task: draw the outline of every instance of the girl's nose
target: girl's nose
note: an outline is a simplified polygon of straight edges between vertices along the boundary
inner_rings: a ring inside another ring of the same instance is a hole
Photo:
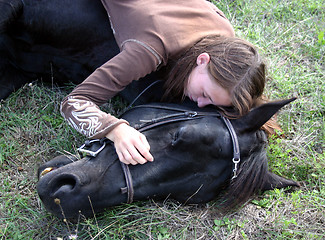
[[[210,100],[206,98],[202,97],[199,97],[197,100],[198,107],[202,108],[203,107],[207,105],[211,104]]]

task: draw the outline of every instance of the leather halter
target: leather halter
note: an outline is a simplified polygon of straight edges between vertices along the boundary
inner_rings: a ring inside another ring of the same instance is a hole
[[[185,121],[208,117],[208,116],[221,118],[225,124],[230,134],[232,140],[233,148],[233,157],[232,161],[234,164],[232,180],[237,177],[238,164],[240,163],[240,152],[238,140],[237,135],[229,119],[223,116],[218,112],[213,112],[195,111],[185,110],[180,108],[163,106],[155,105],[140,105],[132,108],[152,108],[172,111],[176,112],[176,113],[153,119],[149,120],[139,120],[143,123],[134,126],[138,131],[143,132],[150,129],[163,125],[175,122]],[[132,177],[128,165],[120,162],[124,175],[126,182],[126,187],[121,188],[121,193],[123,194],[127,193],[127,203],[133,203],[134,191]],[[88,141],[78,149],[81,152],[83,152],[95,158],[99,152],[105,147],[106,143],[105,138],[100,140],[94,140]],[[95,151],[90,151],[85,149],[85,147],[89,147],[90,144],[99,141],[102,146]]]
[[[229,119],[223,116],[218,112],[212,112],[190,111],[173,107],[160,106],[151,105],[147,105],[143,106],[137,106],[133,108],[144,108],[142,107],[150,108],[154,108],[158,109],[175,111],[178,113],[168,115],[147,121],[142,121],[145,123],[134,126],[138,131],[142,132],[153,128],[159,126],[166,124],[175,122],[191,120],[205,117],[210,116],[217,117],[221,117],[227,128],[231,136],[232,141],[233,145],[233,157],[232,162],[234,163],[233,174],[231,180],[235,179],[237,176],[238,165],[240,161],[240,152],[238,140],[237,135]],[[134,192],[133,185],[132,176],[129,169],[128,165],[121,162],[121,163],[127,186],[125,188],[121,188],[121,193],[128,193],[127,203],[132,203],[133,201]]]

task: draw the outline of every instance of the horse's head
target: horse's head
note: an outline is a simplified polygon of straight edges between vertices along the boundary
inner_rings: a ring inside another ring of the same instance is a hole
[[[237,191],[231,191],[233,196],[239,196],[241,201],[230,200],[236,204],[245,200],[259,190],[298,184],[292,181],[283,179],[275,175],[271,175],[267,170],[267,162],[265,149],[266,139],[265,135],[259,128],[276,112],[290,101],[284,101],[264,105],[254,110],[243,118],[231,121],[234,128],[235,137],[233,137],[229,128],[219,113],[214,109],[201,109],[179,105],[165,104],[155,104],[136,107],[125,113],[123,117],[145,134],[150,144],[154,162],[129,167],[133,181],[132,191],[134,191],[134,200],[143,200],[149,198],[157,198],[162,199],[169,197],[185,203],[202,203],[215,199],[221,190],[232,184]],[[86,157],[77,161],[66,156],[59,156],[40,167],[39,172],[38,192],[47,209],[60,217],[72,218],[77,216],[80,210],[84,215],[89,216],[109,206],[116,205],[127,201],[127,194],[122,194],[126,186],[126,180],[112,144],[108,143],[106,147],[95,157]],[[239,170],[235,172],[239,176],[231,181],[235,165],[233,160],[237,136],[241,161],[237,165]],[[105,141],[90,144],[88,151],[94,152],[100,148]],[[237,194],[243,190],[238,188],[247,189],[247,194]],[[130,185],[128,189],[130,195]]]

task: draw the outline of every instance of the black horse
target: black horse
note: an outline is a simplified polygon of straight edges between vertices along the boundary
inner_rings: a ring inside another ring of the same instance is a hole
[[[122,117],[145,134],[151,146],[151,151],[155,160],[146,164],[127,167],[119,161],[113,145],[104,140],[89,143],[83,149],[94,156],[86,156],[80,160],[67,156],[59,156],[48,162],[39,168],[39,181],[37,187],[38,193],[46,208],[58,217],[74,218],[78,216],[79,211],[86,216],[92,216],[93,211],[99,212],[110,206],[132,201],[145,200],[149,198],[162,199],[169,197],[184,203],[203,203],[216,199],[222,190],[227,189],[224,206],[230,208],[239,206],[260,191],[291,186],[299,186],[296,182],[282,178],[268,171],[266,151],[267,139],[265,133],[259,128],[283,106],[292,100],[287,100],[263,105],[253,110],[247,115],[239,119],[229,121],[221,116],[214,108],[199,109],[194,106],[190,106],[167,104],[155,104],[138,106],[125,113]]]
[[[54,83],[60,85],[70,82],[77,84],[81,82],[87,77],[98,67],[119,53],[119,49],[116,43],[112,32],[107,14],[100,0],[21,0],[0,0],[0,100],[6,98],[11,93],[27,83],[40,79],[45,82]],[[122,93],[122,96],[129,100],[133,98],[149,83],[145,81],[151,81],[152,76],[148,76],[145,80],[134,82],[128,94]]]

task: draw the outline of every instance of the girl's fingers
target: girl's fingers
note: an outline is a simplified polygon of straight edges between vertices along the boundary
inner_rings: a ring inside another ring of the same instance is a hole
[[[153,161],[153,157],[149,151],[150,150],[150,146],[145,137],[145,136],[142,137],[145,139],[141,139],[141,140],[136,146],[136,147],[139,152],[146,160],[147,161],[151,161],[151,162]]]

